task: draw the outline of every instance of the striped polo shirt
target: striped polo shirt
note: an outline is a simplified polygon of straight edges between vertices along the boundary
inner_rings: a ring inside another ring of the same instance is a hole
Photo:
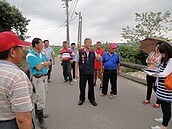
[[[64,60],[68,60],[72,57],[71,56],[72,51],[68,48],[64,49],[63,47],[60,51],[61,57],[64,62]]]
[[[157,93],[156,91],[157,97],[160,101],[161,100],[168,102],[172,101],[172,91],[166,89],[164,83],[165,77],[158,77],[157,80],[158,80],[157,85]],[[166,66],[164,66],[161,64],[159,68],[160,72],[163,72],[165,70]]]
[[[8,61],[6,61],[0,60],[0,121],[2,121],[11,120],[15,118],[15,112],[25,112],[32,111],[33,107],[32,106],[31,98],[32,92],[32,86],[28,78],[24,72],[20,70],[17,66],[12,63]]]

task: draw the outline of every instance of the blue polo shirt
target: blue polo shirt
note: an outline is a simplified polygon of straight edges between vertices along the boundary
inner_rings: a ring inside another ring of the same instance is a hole
[[[117,69],[118,65],[120,62],[120,61],[119,57],[117,53],[114,53],[114,54],[110,56],[108,52],[104,53],[104,55],[102,56],[102,60],[104,68],[104,69],[109,70],[113,70]]]
[[[28,62],[30,71],[32,75],[37,75],[35,74],[42,75],[47,74],[47,70],[46,66],[39,71],[35,68],[35,67],[41,63],[41,62],[48,61],[48,60],[44,53],[42,52],[41,51],[39,56],[33,49],[31,50],[30,50],[26,57],[27,61]]]

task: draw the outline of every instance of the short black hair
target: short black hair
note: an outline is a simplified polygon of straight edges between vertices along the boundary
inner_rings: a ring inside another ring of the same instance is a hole
[[[165,42],[162,42],[159,46],[158,48],[160,53],[165,54],[165,57],[162,57],[161,62],[162,63],[166,64],[171,57],[172,59],[172,47],[169,43]]]
[[[63,45],[65,43],[67,43],[67,41],[63,41]]]
[[[84,43],[88,40],[91,40],[92,42],[91,38],[85,38]]]
[[[101,44],[100,40],[99,42],[98,40],[96,44],[100,43]]]
[[[44,40],[43,43],[48,42],[50,41],[48,40]]]
[[[11,49],[4,51],[0,52],[0,60],[6,60],[8,57],[10,50]]]
[[[39,41],[42,39],[38,38],[34,38],[32,41],[32,46],[34,49],[35,45],[35,44],[39,44]]]
[[[71,47],[73,45],[77,45],[75,43],[71,43]]]
[[[11,47],[10,49],[0,52],[0,60],[6,60],[8,57],[11,49],[12,49]],[[15,46],[14,48],[13,46],[13,49],[16,49],[16,51],[19,46]]]

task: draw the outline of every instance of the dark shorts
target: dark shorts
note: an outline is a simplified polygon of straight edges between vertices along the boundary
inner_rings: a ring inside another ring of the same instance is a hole
[[[19,129],[17,125],[16,119],[12,119],[14,120],[1,121],[0,122],[0,129]]]
[[[14,120],[0,121],[0,129],[19,129],[17,124],[16,119],[12,119]],[[32,119],[32,129],[35,129],[34,121]]]

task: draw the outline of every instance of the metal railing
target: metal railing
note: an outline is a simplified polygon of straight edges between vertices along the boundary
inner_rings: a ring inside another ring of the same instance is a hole
[[[120,62],[121,66],[134,69],[137,70],[142,71],[142,69],[144,69],[148,66],[136,64],[124,62]],[[142,84],[146,85],[146,80],[144,79],[138,78],[130,75],[123,72],[121,72],[120,76],[124,77],[133,81],[135,81]]]

